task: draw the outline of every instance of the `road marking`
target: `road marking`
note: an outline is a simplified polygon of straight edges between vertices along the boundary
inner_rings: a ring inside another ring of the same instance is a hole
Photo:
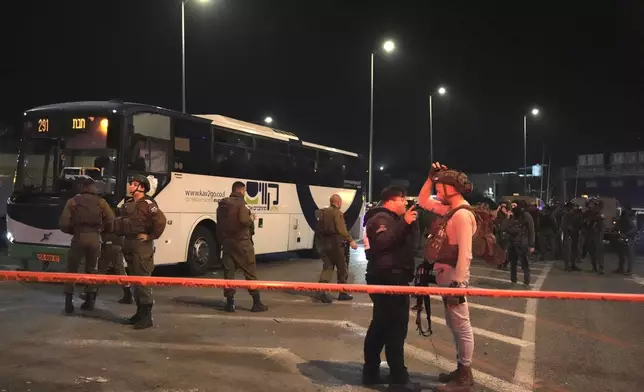
[[[474,369],[472,370],[475,380],[475,382],[486,387],[494,390],[498,392],[528,392],[532,390],[498,378],[483,372]],[[405,351],[423,362],[446,371],[453,371],[456,364],[452,361],[429,351],[421,349],[413,345],[405,343]],[[359,335],[365,335],[367,330],[366,328],[360,326],[350,322],[342,322],[346,323],[346,327],[350,329],[355,333]]]
[[[486,276],[476,275],[470,275],[470,278],[484,279],[489,280],[502,282],[507,283],[511,283],[511,280],[507,279],[498,278]]]
[[[473,332],[478,335],[516,346],[523,347],[534,345],[534,342],[520,339],[479,328],[475,327],[472,327]],[[442,318],[432,316],[431,318],[432,322],[447,326],[446,325],[446,321]],[[415,313],[413,316],[415,317]]]
[[[44,305],[22,305],[20,306],[16,306],[10,307],[0,308],[0,312],[10,311],[22,309],[37,307],[40,307]]]
[[[494,268],[480,268],[479,271],[483,271],[495,273],[501,273],[506,275],[510,275],[510,270],[501,270]],[[532,267],[530,267],[531,272],[535,272],[536,271],[541,273],[543,271],[540,269],[536,269]],[[536,277],[540,276],[540,274],[531,274],[531,275]],[[518,272],[520,272],[520,267],[518,267]]]
[[[508,266],[508,270],[502,270],[504,269],[499,270],[498,268],[492,267],[485,265],[471,265],[470,268],[473,269],[485,270],[487,271],[502,272],[509,273],[509,264]],[[542,271],[546,268],[538,266],[530,265],[531,272],[533,270],[538,271]],[[520,268],[520,266],[517,267]]]
[[[535,316],[491,306],[468,302],[470,308],[474,308],[489,311],[520,318],[529,319],[535,319]],[[334,301],[333,306],[338,305],[342,306],[363,307],[373,307],[373,303],[346,301]],[[288,300],[278,299],[271,299],[271,302],[288,303],[295,303],[316,304],[314,301],[305,299]],[[430,298],[435,301],[444,302],[441,296],[431,295]]]
[[[636,274],[632,274],[632,276],[625,279],[626,280],[632,281],[638,284],[643,285],[644,285],[644,278],[637,275]]]
[[[247,321],[256,321],[289,322],[301,324],[322,324],[340,327],[360,336],[365,336],[368,329],[349,321],[345,321],[318,319],[304,319],[282,318],[243,316],[234,316],[207,314],[176,314],[175,312],[174,316],[181,316],[208,319],[231,319]],[[473,370],[476,382],[486,387],[499,392],[528,392],[529,390],[521,386],[513,384],[509,382],[479,371]],[[406,351],[414,356],[421,361],[428,364],[447,371],[452,371],[455,366],[454,362],[431,352],[421,349],[410,344],[405,344]]]
[[[514,376],[514,383],[526,386],[532,389],[534,385],[535,371],[535,349],[536,327],[536,319],[525,319],[522,336],[522,340],[534,343],[533,344],[521,347]],[[538,300],[530,297],[527,301],[525,314],[536,316],[537,310]],[[537,280],[534,285],[534,290],[540,290],[552,266],[552,263],[546,265],[544,272]]]
[[[311,366],[308,370],[311,377],[302,375],[301,369],[297,367],[310,362],[287,349],[279,347],[275,348],[267,347],[232,346],[213,345],[201,344],[187,344],[152,342],[87,339],[48,339],[44,343],[55,345],[84,347],[91,346],[97,346],[111,348],[161,349],[166,350],[194,351],[224,354],[256,354],[263,355],[263,360],[270,359],[280,363],[293,373],[292,374],[299,375],[310,380],[324,380],[326,384],[331,384],[330,391],[342,391],[345,383],[320,368],[316,366]]]
[[[185,317],[189,317],[203,319],[218,319],[227,320],[250,321],[285,322],[305,324],[322,324],[345,328],[348,325],[354,323],[344,320],[310,319],[290,318],[268,317],[240,316],[234,316],[210,314],[198,314],[176,313],[172,316]],[[505,343],[521,347],[529,346],[535,343],[527,341],[479,328],[473,327],[473,332],[478,335]],[[432,322],[446,326],[446,321],[442,318],[432,316]],[[410,312],[410,318],[415,317],[415,313]]]
[[[500,308],[470,302],[468,297],[468,304],[470,308],[480,309],[483,310],[495,312],[502,314],[520,318],[529,319],[535,320],[535,315],[528,315],[523,313],[512,311],[506,309]],[[442,297],[438,296],[429,296],[433,300],[443,302]]]

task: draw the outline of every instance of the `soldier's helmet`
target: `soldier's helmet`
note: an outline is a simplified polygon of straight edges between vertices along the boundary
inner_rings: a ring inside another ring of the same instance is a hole
[[[468,193],[472,192],[473,185],[468,179],[466,174],[455,170],[448,169],[439,171],[431,180],[436,184],[441,184],[450,185],[454,187],[456,191],[462,194]]]
[[[594,198],[589,198],[586,202],[586,207],[591,210],[600,209],[601,209],[603,203],[599,200],[593,197]]]
[[[144,187],[144,192],[147,193],[150,189],[150,183],[148,179],[148,178],[143,175],[139,174],[135,174],[129,179],[129,183],[131,183],[134,181],[138,182],[140,184]]]

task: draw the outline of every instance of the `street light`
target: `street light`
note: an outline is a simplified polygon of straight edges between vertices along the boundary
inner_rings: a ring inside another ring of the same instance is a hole
[[[264,119],[264,122],[267,124],[271,124],[273,121],[272,117],[268,116]]]
[[[373,173],[372,175],[373,167],[373,123],[374,101],[374,62],[375,52],[371,51],[370,62],[371,73],[370,84],[370,127],[369,150],[369,166],[368,170],[369,176],[368,181],[369,185],[368,200],[370,202],[372,201],[373,187]],[[383,44],[382,49],[387,53],[392,53],[395,49],[395,43],[391,40],[386,40]]]
[[[186,83],[185,54],[185,4],[190,0],[181,0],[181,15],[182,21],[181,25],[182,33],[182,112],[186,114]],[[210,0],[199,0],[200,3],[206,3]]]
[[[527,195],[527,115],[523,115],[523,126],[524,146],[524,195]],[[536,117],[539,113],[539,109],[534,107],[531,111],[531,114]]]
[[[433,94],[429,94],[429,105],[430,127],[430,165],[434,162],[433,153],[433,105],[432,100]],[[439,87],[437,91],[440,96],[445,95],[447,91],[445,87]]]
[[[380,171],[384,171],[384,166],[381,166],[379,167]]]

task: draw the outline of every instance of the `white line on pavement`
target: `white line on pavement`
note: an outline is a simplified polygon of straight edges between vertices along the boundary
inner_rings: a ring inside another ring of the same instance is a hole
[[[522,386],[514,384],[474,369],[472,372],[477,383],[499,392],[528,392],[529,390]],[[405,344],[405,351],[423,362],[447,371],[453,371],[456,363],[429,351],[421,349],[410,344]],[[365,335],[367,329],[353,323],[347,322],[342,323],[346,323],[346,327],[350,329],[355,333],[361,335]]]
[[[644,278],[639,276],[635,274],[634,273],[631,277],[624,279],[627,280],[632,281],[638,284],[643,285],[644,285]]]
[[[473,278],[483,279],[496,281],[508,283],[511,283],[511,280],[507,279],[498,278],[486,276],[478,275],[470,275],[470,278]],[[472,279],[470,279],[471,282]]]
[[[514,383],[527,386],[531,389],[533,388],[535,375],[535,349],[536,327],[536,318],[534,319],[528,319],[524,320],[524,324],[522,340],[534,343],[533,344],[521,347],[514,376]],[[537,311],[538,299],[531,298],[527,300],[525,313],[536,317]],[[552,263],[546,265],[544,272],[537,280],[534,285],[534,290],[540,290],[552,266]]]
[[[533,342],[527,341],[509,336],[503,335],[498,333],[475,327],[472,327],[472,329],[475,334],[502,342],[522,347],[530,346],[534,344]],[[446,321],[442,318],[432,316],[431,318],[432,322],[447,326],[446,325]]]
[[[308,361],[285,348],[258,347],[240,346],[229,346],[201,344],[185,344],[152,342],[84,339],[47,339],[46,344],[83,347],[92,346],[99,346],[111,348],[163,349],[168,350],[194,351],[218,353],[221,354],[254,354],[263,355],[263,359],[270,359],[280,363],[293,373],[291,374],[301,375],[301,371],[297,366],[308,363]],[[323,380],[327,383],[331,383],[329,390],[338,391],[343,390],[344,382],[331,375],[320,368],[314,366],[309,370],[313,379]]]
[[[482,310],[489,311],[520,318],[529,319],[534,319],[534,315],[529,315],[522,313],[485,305],[474,303],[470,301],[468,307]],[[336,305],[358,307],[373,307],[372,303],[345,301],[334,301],[332,307]],[[290,300],[276,299],[271,299],[271,302],[290,303],[298,303],[313,304],[313,300],[303,299]],[[433,295],[429,297],[435,301],[443,303],[442,297]]]
[[[496,268],[490,266],[484,265],[471,265],[470,268],[473,269],[483,270],[496,272],[500,272],[509,273],[509,268],[508,266],[508,270],[500,270]],[[546,268],[539,266],[530,265],[530,269],[536,271],[542,271]]]
[[[348,321],[344,320],[311,319],[291,318],[267,317],[241,316],[234,316],[210,314],[196,314],[176,313],[172,316],[197,318],[204,319],[217,319],[228,320],[251,321],[285,322],[305,324],[321,324],[339,327],[345,327],[349,324],[354,324]],[[523,347],[534,343],[527,341],[479,328],[473,327],[473,332],[478,335],[516,346]],[[446,321],[442,318],[432,316],[432,322],[446,326]],[[410,317],[415,317],[415,313],[410,312]]]

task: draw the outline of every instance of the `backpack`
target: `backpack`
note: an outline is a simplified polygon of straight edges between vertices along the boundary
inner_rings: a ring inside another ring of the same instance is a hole
[[[458,247],[447,243],[446,225],[449,220],[459,209],[466,209],[472,212],[476,220],[477,228],[472,238],[472,252],[473,258],[481,258],[487,263],[494,266],[502,265],[506,258],[506,254],[503,248],[498,245],[494,233],[494,218],[493,213],[484,207],[475,207],[464,205],[456,208],[450,211],[444,216],[438,219],[433,226],[425,248],[425,259],[431,261],[441,260],[450,261],[455,261],[458,256]]]
[[[326,207],[328,208],[319,209],[315,211],[316,221],[316,225],[315,229],[315,233],[323,236],[327,236],[335,233],[334,228],[334,223],[328,221],[332,215],[326,212],[330,207]]]
[[[97,227],[103,227],[103,213],[100,205],[101,197],[90,194],[81,194],[74,197],[75,204],[72,208],[72,216],[71,223],[72,227],[84,226]]]
[[[216,212],[218,237],[221,239],[232,239],[238,237],[241,232],[242,232],[243,228],[239,220],[239,216],[241,205],[232,198],[230,196],[219,201]]]

